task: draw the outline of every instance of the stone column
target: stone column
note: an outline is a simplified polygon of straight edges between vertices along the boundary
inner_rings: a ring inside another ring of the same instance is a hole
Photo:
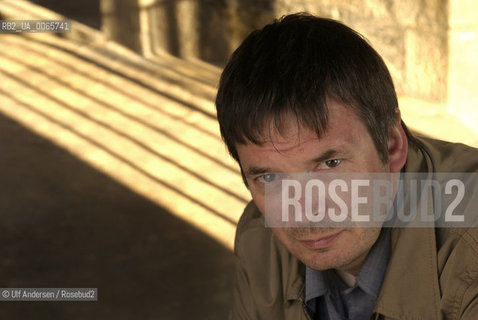
[[[101,0],[100,4],[100,8],[102,16],[102,26],[101,28],[107,38],[122,44],[135,51],[140,52],[141,50],[141,46],[139,32],[139,11],[137,3],[138,0]]]

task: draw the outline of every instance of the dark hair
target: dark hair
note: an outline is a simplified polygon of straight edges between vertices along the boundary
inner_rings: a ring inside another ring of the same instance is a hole
[[[256,144],[261,144],[265,133],[270,129],[266,124],[273,125],[280,131],[284,117],[293,116],[299,124],[315,131],[319,138],[326,129],[328,116],[326,98],[332,98],[354,109],[368,129],[383,163],[388,161],[388,138],[397,118],[396,110],[398,103],[392,79],[383,60],[361,35],[343,24],[333,20],[301,13],[286,16],[250,34],[232,55],[221,76],[216,102],[217,113],[221,134],[233,158],[240,162],[235,145],[249,141]],[[407,136],[412,137],[402,121]]]

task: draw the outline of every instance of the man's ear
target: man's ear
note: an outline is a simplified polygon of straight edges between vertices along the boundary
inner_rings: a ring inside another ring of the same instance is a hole
[[[405,132],[401,124],[401,116],[400,112],[398,108],[396,109],[397,118],[393,127],[391,131],[388,143],[388,162],[389,168],[391,172],[398,172],[402,169],[406,162],[408,153],[408,140]]]

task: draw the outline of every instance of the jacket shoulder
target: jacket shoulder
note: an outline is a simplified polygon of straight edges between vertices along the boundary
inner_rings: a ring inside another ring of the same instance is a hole
[[[466,246],[478,257],[478,228],[445,228],[437,229],[437,237],[439,249],[440,249],[447,243],[452,243],[453,247],[462,242]]]
[[[432,162],[435,172],[478,172],[478,149],[461,143],[455,143],[423,137],[418,137],[417,139],[421,144],[421,149],[426,153],[427,153]]]

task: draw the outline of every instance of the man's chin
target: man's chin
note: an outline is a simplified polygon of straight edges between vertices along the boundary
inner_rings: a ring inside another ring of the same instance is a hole
[[[342,266],[343,264],[328,256],[329,255],[326,254],[330,252],[315,252],[315,253],[302,259],[300,259],[304,264],[310,268],[321,271],[331,269],[335,269]],[[326,250],[330,251],[334,250],[328,249]]]

